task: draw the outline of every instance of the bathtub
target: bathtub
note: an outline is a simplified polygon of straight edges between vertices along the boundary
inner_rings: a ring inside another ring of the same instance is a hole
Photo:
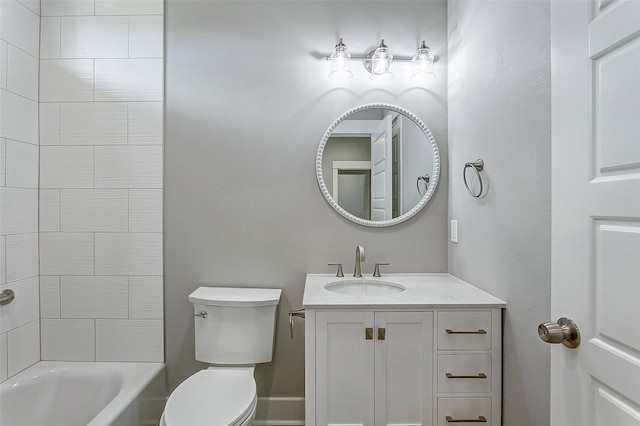
[[[0,426],[118,426],[157,425],[166,399],[165,364],[155,363],[85,362],[63,362],[41,361],[0,384]]]

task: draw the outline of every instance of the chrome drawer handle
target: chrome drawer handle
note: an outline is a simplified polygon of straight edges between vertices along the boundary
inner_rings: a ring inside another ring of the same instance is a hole
[[[446,416],[445,418],[448,423],[486,423],[487,421],[485,417],[483,416],[478,416],[478,419],[454,419],[450,416]]]
[[[447,329],[445,330],[447,334],[477,334],[482,335],[487,334],[487,331],[483,329],[480,329],[476,331],[454,331],[450,329]]]
[[[208,315],[206,311],[204,310],[202,310],[202,311],[196,314],[193,315],[196,317],[207,318]]]
[[[445,377],[452,379],[484,379],[488,377],[483,373],[478,373],[478,375],[454,375],[451,373],[447,372]]]

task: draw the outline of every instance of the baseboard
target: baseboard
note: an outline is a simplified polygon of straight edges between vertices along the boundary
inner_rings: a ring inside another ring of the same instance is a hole
[[[303,397],[259,397],[257,402],[256,417],[253,423],[256,426],[305,426],[305,401]]]

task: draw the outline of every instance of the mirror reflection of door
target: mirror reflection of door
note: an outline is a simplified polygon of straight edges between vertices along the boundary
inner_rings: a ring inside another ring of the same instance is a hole
[[[340,205],[348,212],[358,217],[370,220],[371,202],[370,194],[371,176],[370,170],[338,170],[338,182],[336,195],[340,200]]]

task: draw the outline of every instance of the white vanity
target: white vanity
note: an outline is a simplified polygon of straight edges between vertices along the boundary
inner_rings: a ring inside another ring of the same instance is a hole
[[[377,426],[382,425],[465,425],[470,424],[501,425],[501,321],[504,302],[448,274],[391,274],[378,278],[339,278],[330,274],[307,274],[303,303],[306,312],[305,331],[306,383],[306,426],[349,425]]]

